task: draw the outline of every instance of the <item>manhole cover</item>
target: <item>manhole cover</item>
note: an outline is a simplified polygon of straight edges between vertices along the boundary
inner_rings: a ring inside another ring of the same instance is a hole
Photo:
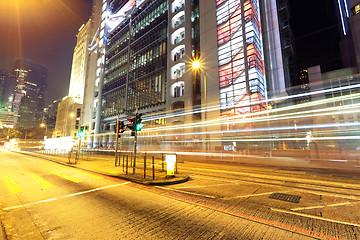
[[[269,196],[269,198],[270,198],[283,201],[291,202],[295,203],[299,203],[301,196],[292,195],[280,193],[274,193]]]

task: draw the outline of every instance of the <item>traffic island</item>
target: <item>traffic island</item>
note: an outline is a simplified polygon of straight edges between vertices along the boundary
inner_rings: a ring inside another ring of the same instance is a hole
[[[93,156],[90,158],[79,157],[78,161],[70,160],[67,156],[54,154],[47,154],[39,152],[34,152],[16,151],[19,153],[28,155],[40,158],[61,164],[71,167],[89,171],[95,173],[101,174],[145,185],[169,185],[181,183],[188,181],[190,178],[188,175],[177,172],[177,167],[172,166],[170,173],[164,169],[167,165],[160,159],[156,162],[154,158],[152,158],[147,162],[140,158],[136,160],[135,174],[134,171],[134,163],[128,160],[118,161],[118,164],[114,164],[114,156]]]

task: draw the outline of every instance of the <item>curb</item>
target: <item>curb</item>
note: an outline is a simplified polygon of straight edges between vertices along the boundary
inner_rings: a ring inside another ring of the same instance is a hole
[[[18,153],[35,157],[54,162],[55,163],[70,167],[79,169],[87,171],[112,177],[144,185],[157,186],[170,185],[182,183],[186,182],[191,178],[187,175],[184,175],[184,177],[176,179],[156,180],[152,181],[150,180],[143,181],[140,179],[134,178],[128,175],[113,175],[106,173],[98,171],[91,170],[62,162],[57,161],[53,159],[41,156],[34,155],[30,153],[18,151],[15,151]]]

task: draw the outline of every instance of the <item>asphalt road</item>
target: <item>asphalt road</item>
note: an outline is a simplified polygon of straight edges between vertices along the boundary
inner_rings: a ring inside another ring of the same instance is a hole
[[[181,184],[163,187],[149,187],[118,179],[87,172],[29,156],[8,152],[0,151],[0,198],[1,220],[8,239],[360,239],[360,180],[353,177],[334,176],[330,174],[307,171],[296,171],[280,168],[265,168],[228,164],[180,163],[180,167],[191,175],[191,181]],[[268,197],[275,193],[282,193],[301,197],[298,203]]]

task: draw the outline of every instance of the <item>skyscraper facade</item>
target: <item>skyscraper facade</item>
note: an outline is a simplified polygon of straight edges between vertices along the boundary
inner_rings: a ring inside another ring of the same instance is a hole
[[[289,46],[285,40],[284,22],[280,16],[282,8],[281,1],[271,0],[164,0],[157,1],[150,0],[99,0],[97,9],[101,9],[94,44],[90,46],[91,52],[97,52],[96,67],[92,70],[95,80],[93,84],[86,83],[94,86],[93,97],[83,103],[90,104],[93,111],[90,130],[95,136],[90,140],[96,147],[101,141],[106,145],[112,145],[114,138],[105,134],[113,131],[117,115],[124,119],[138,111],[146,115],[164,111],[175,113],[187,112],[191,114],[174,114],[166,118],[166,125],[189,123],[198,121],[239,115],[266,110],[268,97],[286,94],[285,87],[291,72],[288,61],[292,51],[284,52]],[[217,107],[217,110],[206,113],[193,110],[206,107]],[[194,70],[191,63],[195,60],[201,60],[201,70]],[[164,123],[159,116],[150,125],[157,121]],[[104,133],[102,139],[97,139],[98,133]]]
[[[84,92],[85,82],[87,73],[88,57],[88,50],[90,42],[90,37],[91,19],[85,24],[84,24],[79,28],[77,36],[77,41],[76,45],[74,49],[72,66],[70,82],[69,88],[69,92],[68,96],[73,98],[79,103],[83,104]]]
[[[16,83],[15,92],[13,98],[14,126],[21,128],[27,129],[37,127],[41,122],[41,118],[45,102],[45,96],[47,88],[47,76],[48,72],[47,68],[41,65],[36,64],[28,60],[24,59],[16,60],[14,68],[13,73],[16,79]]]

